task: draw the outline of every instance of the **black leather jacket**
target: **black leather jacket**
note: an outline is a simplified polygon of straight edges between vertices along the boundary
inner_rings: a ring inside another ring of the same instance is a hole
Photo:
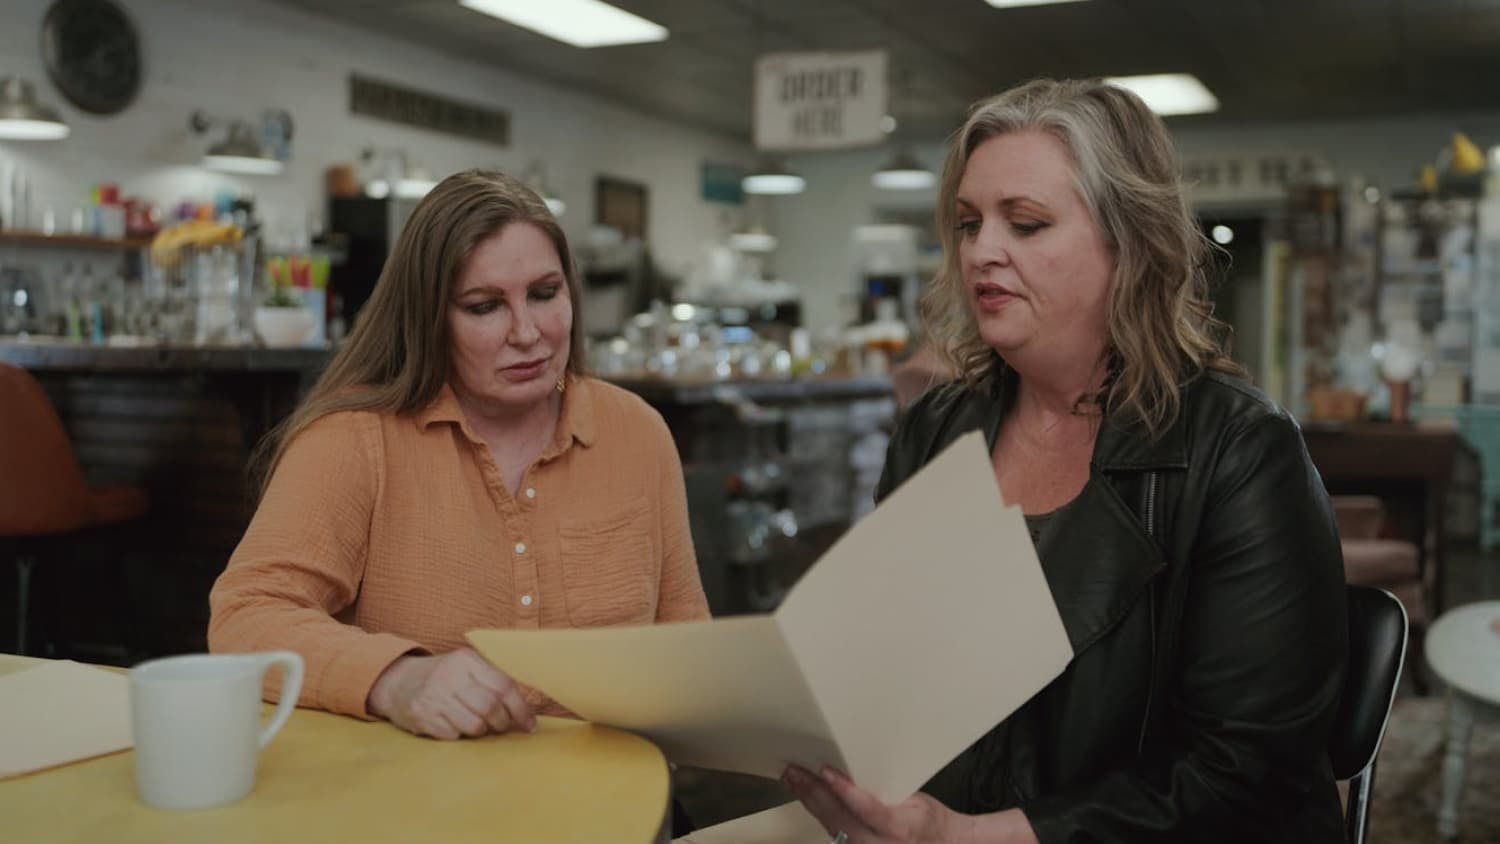
[[[964,795],[939,795],[960,811],[979,812],[1021,806],[1042,842],[1341,842],[1341,809],[1324,747],[1341,690],[1348,646],[1341,553],[1329,502],[1294,420],[1253,387],[1231,377],[1205,373],[1183,388],[1180,418],[1157,439],[1104,422],[1097,438],[1088,486],[1059,516],[1042,564],[1076,655],[1063,674],[1006,721],[1003,751],[980,742],[966,754],[978,757]],[[952,383],[935,388],[917,400],[897,422],[877,496],[882,498],[963,432],[982,429],[993,447],[1010,390],[1001,379],[985,394]]]

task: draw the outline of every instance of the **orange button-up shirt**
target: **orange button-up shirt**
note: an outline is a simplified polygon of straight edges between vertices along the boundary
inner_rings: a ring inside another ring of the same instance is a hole
[[[446,387],[432,406],[413,416],[347,411],[320,418],[291,441],[239,546],[211,592],[211,651],[294,650],[303,656],[307,670],[298,704],[366,718],[368,692],[387,665],[405,653],[439,653],[466,646],[465,632],[478,627],[557,628],[650,623],[707,618],[708,612],[692,546],[681,466],[672,438],[660,415],[635,395],[595,379],[569,377],[555,437],[511,495],[487,447],[468,425],[453,393]],[[565,710],[536,690],[526,689],[528,700],[543,714],[565,714]]]

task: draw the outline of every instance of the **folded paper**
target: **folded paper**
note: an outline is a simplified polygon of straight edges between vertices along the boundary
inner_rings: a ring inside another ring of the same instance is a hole
[[[1073,654],[1019,509],[1003,506],[981,434],[961,437],[854,526],[804,575],[773,614],[641,627],[470,631],[469,639],[480,653],[511,676],[544,691],[585,719],[638,732],[656,742],[675,763],[776,778],[792,762],[815,771],[827,764],[887,801],[900,801],[1059,674]]]

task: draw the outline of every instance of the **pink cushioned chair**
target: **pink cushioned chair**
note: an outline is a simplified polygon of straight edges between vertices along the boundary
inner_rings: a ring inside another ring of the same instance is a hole
[[[1432,571],[1421,572],[1420,549],[1411,542],[1381,537],[1386,509],[1379,498],[1363,495],[1339,495],[1332,498],[1341,541],[1347,583],[1372,586],[1392,592],[1405,608],[1410,630],[1410,639],[1419,654],[1428,616],[1427,610]],[[1408,662],[1414,687],[1420,693],[1426,693],[1418,659]]]

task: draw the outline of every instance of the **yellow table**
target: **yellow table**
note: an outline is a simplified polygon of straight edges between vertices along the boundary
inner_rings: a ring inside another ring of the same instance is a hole
[[[0,839],[17,844],[56,842],[104,842],[160,844],[167,842],[350,842],[360,844],[383,842],[470,842],[532,844],[642,844],[666,840],[670,786],[667,765],[660,751],[645,739],[616,730],[562,719],[540,718],[538,733],[449,742],[414,737],[384,722],[372,723],[299,708],[261,756],[255,790],[241,802],[210,810],[171,812],[149,808],[135,799],[132,755],[127,751],[0,783]],[[36,660],[0,654],[0,674],[15,672]]]

